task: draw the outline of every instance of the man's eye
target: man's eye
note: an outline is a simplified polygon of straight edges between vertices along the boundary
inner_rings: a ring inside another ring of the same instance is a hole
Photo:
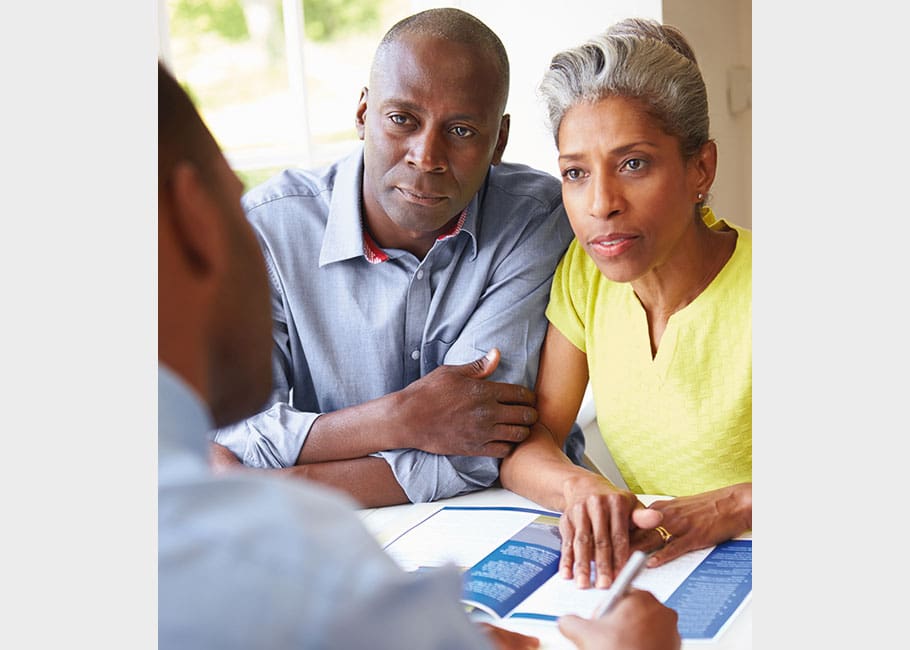
[[[398,114],[394,114],[389,116],[389,118],[394,124],[399,125],[403,125],[407,123],[407,118],[403,115]]]
[[[456,126],[451,129],[452,133],[461,138],[470,137],[474,132],[470,129],[463,126]]]
[[[577,180],[581,178],[582,174],[581,170],[574,168],[570,168],[563,171],[563,177],[571,181]]]

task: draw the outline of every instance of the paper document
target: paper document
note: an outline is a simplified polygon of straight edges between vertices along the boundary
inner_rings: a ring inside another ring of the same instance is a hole
[[[527,508],[501,507],[446,506],[441,508],[391,540],[384,548],[406,571],[426,570],[452,563],[462,570],[464,577],[463,603],[498,618],[526,618],[555,622],[558,617],[569,613],[589,618],[606,598],[609,590],[576,588],[574,581],[557,576],[561,541],[558,527],[559,513]],[[718,636],[751,594],[751,541],[731,540],[718,546],[690,553],[661,567],[643,570],[632,584],[635,588],[647,590],[678,612],[680,633],[683,639],[712,639]]]

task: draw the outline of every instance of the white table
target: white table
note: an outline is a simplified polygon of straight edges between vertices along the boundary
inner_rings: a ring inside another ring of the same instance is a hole
[[[490,488],[476,493],[430,503],[409,504],[360,510],[359,515],[366,526],[382,545],[387,543],[393,536],[421,520],[440,508],[449,505],[496,506],[513,506],[543,509],[540,505],[502,488]],[[714,650],[752,650],[752,601],[751,596],[717,642],[683,641],[683,650],[707,649]],[[575,646],[558,632],[555,624],[523,619],[496,621],[490,619],[477,619],[487,621],[511,630],[538,637],[541,642],[541,650],[572,650]]]

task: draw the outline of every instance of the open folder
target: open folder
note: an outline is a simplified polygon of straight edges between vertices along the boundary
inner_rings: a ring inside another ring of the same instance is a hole
[[[520,507],[448,506],[439,509],[395,537],[384,548],[405,570],[422,571],[448,564],[459,566],[464,575],[463,603],[497,618],[527,618],[555,622],[558,617],[567,614],[590,617],[607,597],[609,590],[576,588],[574,581],[561,578],[558,574],[561,540],[558,528],[559,513]],[[751,594],[751,539],[739,539],[690,553],[660,567],[643,570],[632,584],[636,588],[650,591],[660,600],[678,612],[681,638],[711,640],[719,636]]]

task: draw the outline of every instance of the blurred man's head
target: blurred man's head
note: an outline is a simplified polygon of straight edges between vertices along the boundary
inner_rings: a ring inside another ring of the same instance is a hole
[[[209,405],[217,427],[223,426],[254,413],[263,405],[271,387],[271,319],[267,278],[259,245],[239,203],[244,186],[231,169],[185,91],[159,61],[158,70],[158,253],[159,360],[181,375]]]

